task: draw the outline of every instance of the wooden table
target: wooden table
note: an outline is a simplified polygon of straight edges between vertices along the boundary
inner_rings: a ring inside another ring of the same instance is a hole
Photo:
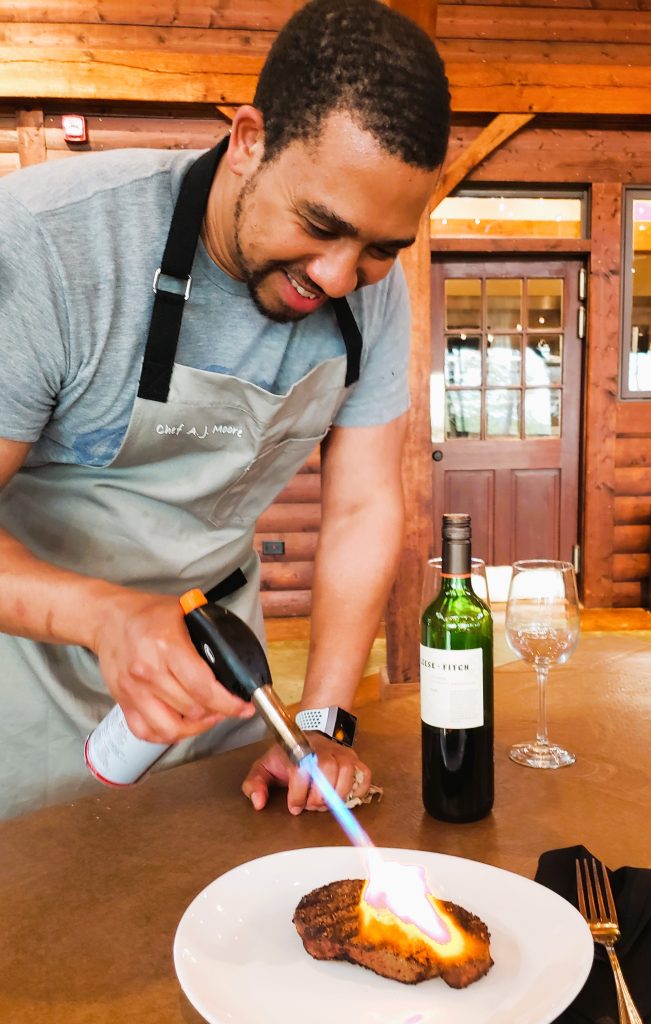
[[[328,813],[289,816],[280,791],[265,812],[255,813],[238,789],[254,751],[250,747],[155,775],[130,791],[113,791],[98,787],[96,794],[0,825],[0,1020],[5,1024],[197,1024],[201,1019],[183,996],[173,970],[171,950],[177,923],[193,897],[219,874],[256,856],[292,848],[345,844],[345,838]],[[568,665],[552,670],[549,688],[550,737],[576,752],[576,766],[546,773],[516,766],[506,757],[509,744],[533,736],[536,702],[533,672],[516,661],[496,673],[496,800],[493,814],[479,823],[451,827],[425,815],[420,799],[420,733],[417,695],[391,699],[360,709],[360,755],[375,767],[375,780],[385,788],[383,800],[358,811],[360,820],[376,844],[444,852],[476,859],[533,877],[541,851],[582,842],[615,868],[625,863],[650,866],[651,798],[648,749],[651,714],[651,634],[586,634]]]

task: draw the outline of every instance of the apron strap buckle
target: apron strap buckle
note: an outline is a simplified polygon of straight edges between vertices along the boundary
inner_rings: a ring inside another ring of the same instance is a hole
[[[185,278],[175,277],[174,275],[163,273],[161,266],[155,272],[152,285],[154,294],[158,294],[158,292],[165,292],[166,294],[177,295],[187,301],[191,293],[192,279],[191,274]],[[184,293],[171,289],[163,287],[160,281],[161,276],[170,280],[185,283],[185,289]]]

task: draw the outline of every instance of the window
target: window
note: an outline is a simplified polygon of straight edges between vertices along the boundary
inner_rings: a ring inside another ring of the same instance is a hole
[[[445,355],[444,360],[445,417],[445,439],[459,438],[480,439],[513,438],[525,440],[560,436],[563,381],[564,299],[563,278],[523,276],[446,278],[444,300]],[[432,423],[432,441],[439,437],[439,426]]]
[[[430,233],[432,238],[480,238],[577,239],[586,238],[587,231],[585,191],[549,190],[526,191],[510,189],[499,193],[492,185],[490,190],[478,188],[462,188],[453,196],[446,197],[430,215]]]
[[[622,318],[623,332],[620,383],[621,398],[636,399],[651,399],[651,352],[650,348],[651,326],[651,188],[645,189],[626,189],[625,195],[624,238],[624,264],[622,298],[623,303]]]

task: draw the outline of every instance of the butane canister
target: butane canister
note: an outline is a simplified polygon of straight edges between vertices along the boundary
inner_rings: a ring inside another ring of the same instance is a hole
[[[117,787],[128,786],[138,781],[163,755],[170,747],[166,744],[158,744],[139,739],[130,730],[121,707],[116,704],[88,737],[85,743],[84,754],[87,767],[96,778],[107,785]]]
[[[138,782],[157,761],[170,749],[170,745],[154,743],[140,739],[131,732],[121,707],[116,704],[87,738],[84,749],[85,762],[90,772],[100,781],[110,786],[128,786]],[[192,640],[193,622],[197,609],[208,604],[206,597],[199,589],[193,589],[182,595],[179,600],[185,615],[186,624],[190,630]],[[206,651],[195,642],[195,646],[201,655],[214,667],[214,659],[210,660]],[[248,630],[245,624],[236,616],[212,605],[222,614],[227,614]],[[251,632],[255,644],[259,646],[258,638]],[[248,697],[238,689],[238,696]],[[228,680],[223,684],[228,686]],[[262,653],[266,666],[266,659]]]
[[[264,650],[256,635],[245,622],[233,613],[217,604],[209,604],[204,594],[197,588],[182,595],[180,601],[190,638],[196,650],[210,666],[219,682],[234,695],[253,703],[293,763],[298,765],[313,752],[306,736],[292,719],[272,687],[270,670]],[[86,764],[93,775],[105,784],[113,786],[128,786],[138,781],[169,749],[169,745],[152,743],[136,738],[128,727],[121,708],[116,705],[87,738],[85,746]]]

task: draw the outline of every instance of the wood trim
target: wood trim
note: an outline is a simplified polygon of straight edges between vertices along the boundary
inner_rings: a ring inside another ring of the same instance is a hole
[[[622,401],[617,404],[617,435],[622,436],[628,435],[635,436],[651,436],[651,401]]]
[[[651,467],[643,465],[634,466],[626,465],[614,469],[614,493],[618,496],[638,497],[642,498],[651,496]]]
[[[642,525],[651,524],[651,496],[615,496],[614,501],[614,522],[618,525]]]
[[[230,53],[256,55],[264,59],[276,36],[277,32],[209,27],[183,27],[173,14],[169,23],[155,26],[102,23],[58,22],[51,21],[11,23],[3,22],[0,7],[0,46],[26,49],[34,47],[53,51],[58,49],[88,51],[152,50],[167,53],[175,51],[190,54],[225,54]],[[139,13],[144,9],[139,4]]]
[[[445,197],[473,170],[488,156],[521,128],[533,119],[534,114],[500,114],[492,120],[468,146],[449,164],[445,167],[430,201],[430,210],[434,210]]]
[[[433,40],[436,36],[437,0],[383,0],[388,6],[409,18],[421,27]]]
[[[406,523],[402,555],[396,580],[391,592],[386,611],[387,665],[388,681],[397,684],[419,680],[419,636],[420,596],[423,568],[430,553],[432,539],[429,386],[431,367],[430,309],[431,298],[430,279],[429,216],[426,209],[421,219],[416,244],[400,256],[409,288],[412,312],[410,375],[411,406],[403,462],[403,479],[406,513]]]
[[[1,47],[0,52],[0,97],[82,100],[199,103],[206,102],[229,106],[251,102],[264,56],[245,51],[223,53],[169,52],[163,50]],[[505,61],[498,63],[464,62],[447,65],[453,111],[523,114],[547,113],[617,115],[639,116],[651,113],[651,66],[582,65],[579,85],[574,65],[544,63],[536,64]]]
[[[614,514],[615,458],[619,351],[622,189],[619,183],[594,184],[592,191],[592,242],[593,248],[589,285],[588,344],[586,374],[586,422],[589,426],[585,440],[583,597],[586,607],[611,607],[613,599]]]
[[[148,102],[207,102],[225,105],[247,103],[252,100],[263,57],[243,53],[215,55],[138,50],[104,50],[17,48],[0,47],[0,95],[8,97],[25,97],[110,100]]]
[[[42,110],[17,110],[16,120],[17,150],[21,168],[44,162],[47,158],[44,125],[44,115]]]
[[[306,561],[262,562],[260,569],[260,590],[265,591],[310,590],[312,586],[314,569],[314,560]]]
[[[618,435],[615,448],[615,465],[617,469],[636,467],[651,467],[651,439],[647,436],[622,436]],[[651,494],[651,489],[647,493]]]
[[[562,5],[549,1],[535,9],[529,3],[441,4],[438,19],[438,33],[440,38],[459,39],[477,38],[510,40],[514,44],[524,40],[537,39],[552,42],[557,39],[598,44],[605,41],[627,45],[630,41],[649,44],[651,40],[651,11],[638,9],[623,11],[616,2],[607,3],[611,10],[606,9],[603,0],[594,0],[583,10],[564,10]]]
[[[613,607],[644,607],[646,600],[646,593],[647,587],[642,585],[640,581],[634,582],[615,582],[613,586]]]
[[[559,256],[574,256],[590,253],[592,245],[591,240],[567,239],[534,239],[524,238],[518,239],[500,238],[444,238],[436,237],[431,239],[430,246],[432,254],[474,253],[478,254],[487,253],[509,254],[514,253],[525,255],[529,253],[536,255],[553,253]]]
[[[282,504],[275,502],[258,519],[256,529],[262,533],[275,534],[279,531],[284,532],[303,532],[318,531],[320,527],[321,513],[321,505],[308,503]]]
[[[625,554],[615,554],[613,558],[613,576],[614,582],[633,582],[645,580],[649,577],[650,558],[648,553],[639,553],[631,554],[627,553]]]
[[[637,524],[633,525],[616,525],[614,530],[615,546],[615,553],[620,554],[632,553],[631,554],[647,553],[650,549],[651,533],[651,525]]]
[[[578,76],[575,64],[525,63],[510,61],[491,63],[466,61],[449,63],[446,68],[451,88],[453,112],[553,113],[601,115],[625,114],[638,117],[651,112],[651,66],[637,66],[584,64]]]
[[[510,39],[478,38],[473,28],[466,37],[457,39],[443,38],[439,35],[437,46],[446,64],[457,63],[466,60],[496,62],[507,60],[516,54],[519,62],[529,61],[533,63],[594,64],[597,58],[599,63],[617,66],[624,64],[648,65],[649,61],[649,45],[641,42],[621,44],[605,38],[596,45],[592,42],[571,42],[569,35],[562,40],[556,39],[550,41],[546,35],[544,39],[529,38],[518,40],[516,44]],[[551,0],[542,0],[543,5],[549,7]]]
[[[263,614],[265,618],[299,616],[309,616],[311,611],[311,590],[288,590],[286,591],[261,591],[260,597]]]
[[[137,5],[130,0],[55,0],[13,0],[2,4],[0,11],[0,21],[37,23],[50,22],[76,22],[88,24],[104,23],[125,26],[127,31],[144,25],[161,26],[177,25],[181,27],[242,29],[250,31],[254,29],[278,31],[295,11],[303,5],[303,0],[221,0],[215,3],[207,3],[203,0],[152,0]]]

